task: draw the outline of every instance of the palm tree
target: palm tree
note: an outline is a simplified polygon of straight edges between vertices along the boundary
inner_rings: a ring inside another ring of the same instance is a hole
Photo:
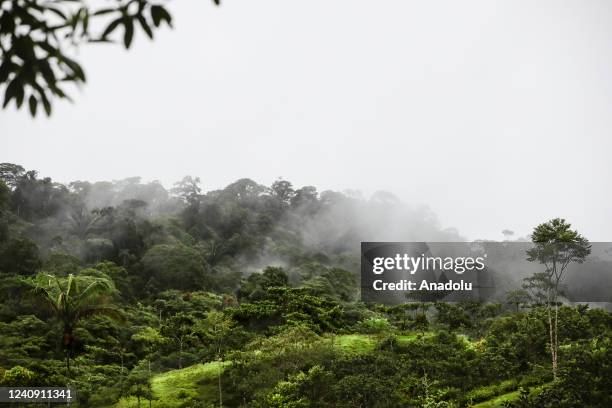
[[[71,274],[64,278],[60,278],[47,274],[38,274],[34,291],[49,307],[63,326],[62,344],[66,352],[66,366],[68,375],[70,375],[70,363],[75,341],[74,331],[79,321],[95,316],[107,316],[116,320],[123,320],[122,316],[118,310],[108,305],[108,297],[116,290],[111,280],[107,278],[87,276],[75,276]]]

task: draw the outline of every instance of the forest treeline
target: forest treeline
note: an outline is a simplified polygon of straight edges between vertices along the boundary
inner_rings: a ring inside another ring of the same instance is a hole
[[[414,302],[396,306],[365,304],[358,300],[359,241],[364,240],[403,240],[460,241],[457,231],[441,229],[427,209],[408,207],[382,191],[367,200],[354,193],[319,192],[312,186],[298,188],[280,178],[269,187],[244,178],[219,190],[203,191],[199,178],[186,176],[171,189],[136,177],[117,181],[57,183],[17,164],[0,163],[0,382],[6,386],[72,386],[78,391],[78,406],[373,407],[463,407],[498,398],[511,407],[606,407],[612,405],[611,315],[606,310],[556,305],[558,347],[551,347],[549,333],[550,306],[522,291],[510,293],[507,302],[482,304],[469,301],[455,304]],[[558,351],[558,372],[551,372],[550,350]]]

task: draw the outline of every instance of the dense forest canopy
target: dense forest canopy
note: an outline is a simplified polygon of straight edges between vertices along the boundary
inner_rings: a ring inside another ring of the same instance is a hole
[[[169,190],[156,181],[146,183],[137,177],[111,182],[97,182],[75,181],[65,185],[39,176],[36,171],[27,171],[18,165],[2,164],[1,168],[4,251],[19,251],[30,256],[21,257],[21,265],[2,267],[7,273],[17,267],[24,274],[35,274],[41,262],[69,256],[80,265],[105,260],[111,261],[139,274],[146,288],[154,287],[161,278],[156,271],[177,266],[176,273],[185,275],[180,279],[168,275],[168,281],[202,289],[211,289],[216,285],[227,290],[234,289],[219,281],[223,273],[217,272],[225,267],[246,272],[272,264],[299,267],[304,259],[315,259],[327,266],[338,264],[354,272],[359,242],[363,239],[400,239],[459,240],[459,235],[453,231],[441,231],[433,215],[425,209],[412,209],[400,203],[389,193],[380,192],[367,200],[332,191],[318,193],[315,187],[294,188],[289,181],[279,180],[267,187],[248,179],[241,179],[220,190],[202,192],[199,178],[186,177]],[[191,268],[181,262],[182,258],[195,260]],[[291,279],[300,279],[296,270]],[[162,259],[171,264],[161,266]]]
[[[364,240],[461,241],[455,230],[442,230],[428,209],[413,208],[380,191],[367,200],[355,194],[316,190],[313,186],[296,187],[281,178],[268,187],[243,178],[222,189],[205,191],[199,178],[187,176],[168,189],[157,182],[144,182],[138,177],[115,181],[58,183],[15,164],[2,163],[0,169],[0,381],[5,386],[72,386],[78,391],[78,406],[135,406],[147,403],[155,406],[286,407],[449,407],[486,406],[543,407],[610,406],[612,314],[583,305],[571,307],[530,294],[541,280],[509,293],[504,303],[437,303],[415,302],[392,306],[361,303],[358,298],[359,241]],[[535,229],[541,235],[567,236],[571,226],[558,219]],[[551,309],[559,322],[553,342],[548,330]]]

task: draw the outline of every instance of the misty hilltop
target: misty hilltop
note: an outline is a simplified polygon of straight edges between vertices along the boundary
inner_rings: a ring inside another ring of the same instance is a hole
[[[15,164],[0,164],[0,241],[5,261],[0,261],[0,271],[30,275],[41,269],[55,269],[58,263],[68,263],[75,268],[103,261],[111,261],[127,269],[132,279],[137,279],[142,287],[154,292],[160,287],[177,289],[236,290],[241,277],[270,265],[285,266],[293,283],[302,283],[313,279],[328,267],[340,267],[356,275],[358,271],[359,245],[363,240],[376,241],[458,241],[462,238],[455,230],[442,230],[434,214],[426,208],[414,208],[398,200],[391,193],[379,192],[367,199],[351,194],[332,191],[318,192],[315,186],[294,187],[289,181],[279,179],[268,187],[245,177],[219,190],[205,191],[199,177],[186,176],[168,190],[158,181],[144,182],[138,177],[112,181],[58,183]],[[166,275],[181,276],[181,279],[165,279]]]

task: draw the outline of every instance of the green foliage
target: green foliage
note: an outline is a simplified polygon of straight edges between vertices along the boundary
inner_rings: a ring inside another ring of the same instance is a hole
[[[516,289],[506,293],[506,302],[514,307],[517,313],[522,307],[529,305],[532,299],[528,291],[524,289]]]
[[[518,381],[515,379],[511,379],[502,382],[498,384],[494,384],[481,387],[475,389],[468,392],[464,398],[466,401],[470,401],[474,403],[480,402],[491,399],[495,397],[515,390],[518,386]]]
[[[560,285],[567,267],[572,263],[583,263],[585,259],[591,252],[591,246],[588,240],[576,231],[571,229],[571,225],[562,219],[558,218],[537,226],[532,234],[533,247],[527,250],[528,260],[534,262],[538,262],[545,267],[545,271],[537,273],[526,282],[525,288],[532,288],[536,290],[536,299],[543,300],[548,312],[549,330],[549,345],[551,356],[553,377],[557,378],[558,372],[559,336],[558,299],[560,292]],[[554,316],[551,310],[554,305]]]
[[[244,297],[250,300],[261,300],[267,297],[267,289],[277,287],[286,287],[288,284],[288,276],[281,267],[266,267],[262,273],[252,273],[241,286],[239,293],[239,297]]]
[[[319,193],[312,187],[296,188],[281,179],[268,188],[245,178],[217,191],[202,192],[198,178],[186,178],[168,192],[158,183],[142,183],[138,177],[112,182],[58,184],[20,166],[0,163],[0,248],[7,257],[0,262],[0,378],[14,385],[71,385],[80,391],[75,406],[99,407],[149,405],[156,407],[220,406],[287,407],[426,407],[499,406],[504,403],[525,407],[609,406],[612,313],[582,305],[568,307],[555,302],[558,321],[559,369],[557,381],[552,379],[548,330],[550,305],[545,292],[551,288],[548,272],[527,282],[524,290],[508,294],[509,308],[499,304],[469,302],[447,303],[412,302],[395,306],[367,305],[355,300],[358,290],[355,273],[360,259],[349,243],[358,241],[358,233],[335,230],[334,214],[353,199],[331,192]],[[566,229],[563,223],[554,221],[542,231]],[[549,241],[535,242],[545,248]]]
[[[332,337],[331,341],[332,343],[332,347],[337,348],[344,352],[356,354],[361,354],[373,351],[376,345],[376,341],[373,337],[361,334],[347,334]]]
[[[150,370],[148,369],[149,361],[141,361],[132,369],[128,375],[124,385],[126,395],[136,397],[139,405],[141,399],[153,400],[153,396],[150,381]]]
[[[273,326],[282,328],[282,326],[306,326],[316,332],[336,331],[343,326],[346,319],[341,305],[336,301],[315,296],[308,290],[283,287],[267,288],[264,299],[250,303],[244,303],[234,308],[229,309],[229,313],[239,322],[249,328],[260,330]]]
[[[590,252],[591,247],[587,239],[574,230],[571,230],[571,224],[567,223],[564,219],[557,218],[545,223],[538,225],[534,230],[531,237],[535,246],[528,251],[529,260],[537,261],[548,266],[553,267],[553,263],[559,263],[561,268],[571,262],[583,262],[585,258]]]
[[[105,316],[122,321],[123,317],[118,310],[107,305],[108,296],[112,294],[115,289],[111,281],[106,276],[90,276],[86,274],[77,276],[71,274],[64,278],[59,278],[55,276],[46,274],[40,274],[32,281],[33,291],[47,305],[63,327],[62,344],[66,351],[66,366],[68,374],[70,374],[70,361],[74,348],[77,325],[82,320],[97,316]]]
[[[289,380],[279,382],[270,393],[263,398],[264,404],[260,405],[256,402],[255,406],[276,408],[307,408],[312,406],[312,401],[326,399],[326,395],[329,391],[329,383],[333,378],[333,374],[327,371],[319,365],[315,365],[306,372],[301,372],[290,376]]]
[[[447,303],[436,303],[435,307],[438,313],[437,316],[437,321],[442,324],[447,325],[452,331],[461,327],[471,327],[471,321],[467,312],[459,306]]]
[[[2,385],[11,387],[19,386],[23,387],[25,386],[34,385],[35,377],[36,379],[35,373],[28,369],[21,366],[15,366],[10,369],[5,371],[2,377]]]
[[[0,365],[5,367],[17,364],[27,364],[30,359],[43,359],[53,348],[48,345],[48,337],[49,332],[46,323],[32,315],[23,315],[18,318],[6,323],[0,321],[0,332],[3,334],[0,337]]]
[[[350,301],[354,299],[357,288],[357,281],[354,274],[346,270],[339,268],[325,268],[325,270],[319,275],[312,278],[304,283],[304,287],[312,289],[317,295],[327,295],[345,301]]]
[[[41,265],[38,247],[32,240],[25,238],[15,238],[9,240],[5,244],[0,243],[0,272],[9,273],[13,273],[21,275],[34,275]]]
[[[146,286],[149,291],[155,292],[160,288],[167,288],[185,290],[202,288],[205,274],[204,262],[200,253],[196,250],[181,244],[175,245],[162,244],[154,246],[146,252],[142,260],[144,271],[143,271],[148,280]]]
[[[391,330],[392,328],[391,324],[389,323],[387,319],[378,317],[370,317],[359,323],[357,327],[361,332],[371,334],[380,334],[385,333]]]
[[[29,1],[10,1],[2,0],[0,6],[0,85],[5,85],[3,108],[13,100],[19,109],[26,100],[31,115],[35,116],[39,110],[43,109],[47,115],[51,114],[51,98],[70,98],[63,87],[65,83],[80,85],[86,81],[84,70],[79,63],[70,57],[66,50],[73,47],[95,42],[113,42],[116,38],[117,28],[122,27],[120,39],[126,49],[131,47],[136,32],[141,31],[153,40],[155,30],[166,24],[172,27],[172,17],[162,3],[156,1],[140,0],[124,0],[105,5],[77,0],[61,0],[46,2],[37,0]]]

